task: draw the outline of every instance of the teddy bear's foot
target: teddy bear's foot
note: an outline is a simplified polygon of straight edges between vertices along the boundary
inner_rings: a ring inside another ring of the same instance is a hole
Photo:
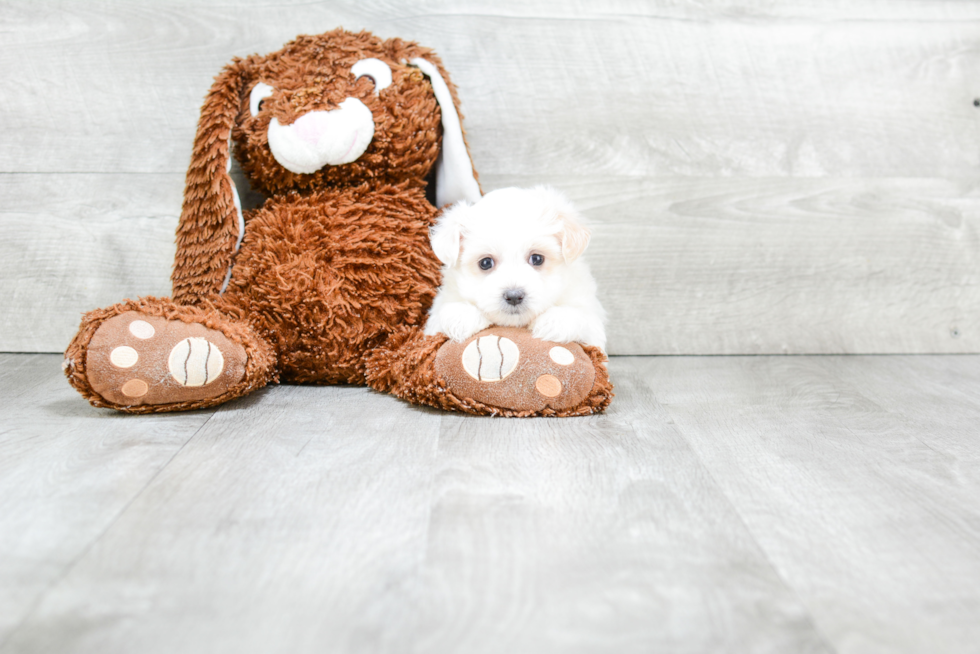
[[[129,300],[87,313],[83,318],[79,330],[66,350],[63,368],[70,383],[93,405],[130,413],[162,412],[202,408],[216,405],[245,394],[276,380],[276,350],[248,324],[221,312],[209,303],[200,305],[178,305],[168,298],[145,297],[138,300]]]
[[[199,401],[224,395],[244,377],[247,360],[245,349],[220,332],[201,325],[144,314],[136,311],[128,311],[104,321],[96,330],[87,348],[86,357],[87,380],[92,390],[110,403],[121,406],[158,405]]]
[[[594,347],[588,352],[577,343],[559,344],[534,338],[528,330],[508,327],[491,327],[460,343],[448,342],[440,348],[435,361],[435,371],[445,382],[447,388],[455,397],[473,400],[487,407],[501,409],[504,415],[582,415],[603,410],[611,398],[611,389],[603,364],[604,356]]]

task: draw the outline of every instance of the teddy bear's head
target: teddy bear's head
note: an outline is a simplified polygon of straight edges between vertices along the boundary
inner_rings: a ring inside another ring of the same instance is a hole
[[[439,59],[429,49],[398,39],[383,40],[367,32],[353,33],[339,29],[319,35],[301,36],[274,53],[234,60],[216,77],[202,108],[185,189],[184,206],[178,230],[178,254],[173,275],[175,300],[188,302],[225,290],[232,257],[243,237],[245,226],[230,171],[232,139],[238,159],[253,188],[270,197],[288,192],[376,183],[435,184],[428,194],[437,206],[480,198],[480,190],[463,135],[455,90]]]
[[[423,180],[437,160],[446,115],[455,132],[460,132],[457,106],[438,59],[427,49],[397,39],[383,40],[365,32],[355,34],[339,30],[316,36],[301,36],[273,54],[241,60],[230,66],[239,104],[233,133],[241,166],[257,188],[270,195],[289,189],[379,181]]]

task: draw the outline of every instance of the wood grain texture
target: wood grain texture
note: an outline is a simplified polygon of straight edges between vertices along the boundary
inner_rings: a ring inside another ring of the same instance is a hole
[[[0,644],[7,640],[44,594],[55,587],[209,417],[208,411],[131,421],[109,411],[93,409],[65,384],[58,355],[0,355]]]
[[[635,375],[620,375],[619,407],[601,418],[557,420],[477,420],[414,407],[361,388],[279,387],[221,408],[37,606],[0,650],[4,652],[323,652],[548,652],[651,651],[832,652],[793,593],[784,585],[700,462]]]
[[[448,416],[443,419],[426,565],[421,576],[423,589],[415,637],[420,652],[590,652],[833,651],[791,594],[771,572],[767,557],[757,548],[699,460],[640,378],[612,362],[611,371],[617,379],[617,398],[607,415],[575,421],[501,420]]]
[[[587,2],[428,3],[358,2],[275,4],[226,2],[137,4],[117,1],[91,5],[51,0],[41,3],[6,3],[0,10],[0,22],[8,27],[0,51],[0,74],[17,92],[2,95],[0,110],[7,126],[0,137],[0,172],[184,172],[200,105],[214,75],[233,57],[274,50],[298,33],[325,31],[339,25],[417,40],[441,53],[460,90],[478,170],[485,173],[543,174],[879,176],[965,176],[977,171],[980,127],[973,101],[980,69],[980,10],[970,2],[905,2],[897,14],[880,2],[834,3],[795,2],[778,10],[769,3],[696,4],[619,2],[597,9]]]
[[[980,413],[980,361],[975,357],[928,357],[916,361],[914,377],[907,383],[895,384],[896,380],[906,380],[909,366],[904,358],[887,357],[869,366],[864,359],[836,358],[822,360],[823,368],[860,391],[862,395],[900,417],[904,429],[913,430],[920,441],[938,452],[949,465],[954,479],[965,486],[975,488],[980,480],[980,447],[977,442]]]
[[[980,199],[975,182],[917,178],[900,180],[693,178],[644,179],[543,177],[565,191],[593,222],[594,238],[587,254],[609,314],[609,351],[616,354],[853,353],[868,352],[967,352],[980,350]],[[182,183],[180,176],[0,175],[0,191],[8,197],[0,216],[9,227],[7,239],[0,241],[0,258],[11,270],[0,282],[7,309],[0,316],[1,349],[16,351],[61,351],[76,331],[81,312],[129,297],[169,293],[169,276]],[[520,182],[514,176],[486,176],[487,190]],[[145,187],[133,188],[133,177],[146,180]]]
[[[980,165],[980,111],[972,103],[980,94],[980,4],[945,0],[745,2],[534,1],[402,3],[380,0],[315,3],[218,2],[88,3],[48,0],[0,4],[0,71],[9,91],[0,95],[0,220],[8,235],[0,245],[0,351],[59,351],[70,340],[81,312],[140,295],[168,293],[176,218],[198,110],[213,77],[232,57],[273,50],[299,33],[346,27],[417,40],[438,50],[460,89],[474,160],[487,188],[548,182],[567,190],[597,224],[591,258],[611,313],[609,351],[622,354],[701,353],[979,352],[980,348],[976,171]]]
[[[183,175],[0,174],[0,221],[6,232],[0,243],[0,304],[0,351],[63,351],[77,330],[82,313],[129,298],[149,295],[170,296],[169,278],[175,251],[174,236],[183,188]]]
[[[913,352],[975,352],[980,350],[980,189],[973,180],[903,179],[666,178],[629,180],[613,178],[554,180],[554,185],[565,189],[594,224],[594,239],[587,253],[609,315],[609,350],[615,354],[715,354]]]
[[[424,558],[432,463],[436,450],[440,413],[417,410],[392,398],[353,388],[281,387],[224,405],[158,478],[160,482],[135,500],[127,518],[88,553],[88,564],[75,566],[67,577],[78,580],[55,590],[0,651],[80,651],[209,652],[377,651],[388,629],[401,633],[411,600],[405,585]],[[76,583],[92,587],[81,611],[77,605]]]
[[[624,365],[650,381],[650,387],[783,576],[811,612],[817,626],[839,652],[973,651],[980,633],[975,617],[980,606],[980,504],[980,469],[977,465],[976,420],[980,406],[976,356],[965,357],[781,358],[651,358],[622,360]],[[945,398],[942,408],[932,403],[936,395]],[[936,415],[944,407],[944,421]]]
[[[0,355],[0,652],[389,652],[810,652],[969,653],[980,637],[980,468],[975,425],[980,409],[980,359],[977,355],[840,357],[614,357],[609,364],[619,394],[607,415],[578,419],[480,419],[417,408],[363,388],[274,387],[209,412],[152,417],[122,416],[91,408],[57,380],[57,355]]]

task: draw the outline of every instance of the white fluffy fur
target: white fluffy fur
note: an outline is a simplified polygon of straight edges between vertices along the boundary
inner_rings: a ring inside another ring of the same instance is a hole
[[[558,342],[579,342],[605,348],[605,312],[596,297],[596,285],[587,265],[580,257],[588,245],[590,233],[582,218],[567,199],[553,188],[538,187],[531,189],[506,188],[489,193],[474,203],[458,202],[442,214],[430,233],[433,250],[443,264],[443,282],[431,308],[425,330],[426,335],[443,333],[460,342],[491,325],[529,327],[536,338]],[[510,289],[521,289],[526,296],[516,307],[507,303],[503,294]],[[495,265],[488,271],[480,270],[479,261],[491,257]],[[544,263],[538,267],[529,263],[533,254],[544,256]]]

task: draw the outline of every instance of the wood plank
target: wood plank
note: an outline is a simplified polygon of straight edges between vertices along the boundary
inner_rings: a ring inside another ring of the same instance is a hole
[[[613,362],[621,394],[606,417],[562,420],[479,420],[415,408],[360,388],[280,387],[220,410],[35,609],[2,651],[279,652],[365,651],[487,652],[618,651],[831,652],[792,592],[785,587],[698,460],[635,375]]]
[[[377,651],[389,630],[399,630],[412,603],[405,584],[424,558],[431,488],[431,463],[436,453],[440,412],[417,408],[359,387],[276,387],[223,407],[131,506],[131,510],[90,551],[85,562],[75,566],[6,645],[5,651],[76,651],[207,652]]]
[[[649,179],[608,178],[567,180],[553,178],[595,222],[593,243],[588,254],[609,316],[609,349],[613,354],[748,354],[980,352],[980,190],[973,180],[671,178]]]
[[[0,47],[0,69],[17,92],[1,96],[0,171],[117,171],[111,174],[43,179],[13,173],[0,178],[0,203],[10,237],[0,244],[0,295],[7,310],[0,319],[0,350],[60,351],[71,337],[80,312],[136,295],[168,293],[174,221],[198,106],[211,77],[231,55],[268,50],[313,25],[368,26],[383,35],[401,34],[438,47],[456,76],[466,105],[475,159],[484,179],[526,185],[550,180],[586,203],[601,185],[636,202],[615,204],[612,191],[590,208],[600,227],[592,253],[613,316],[609,349],[615,353],[979,352],[975,247],[976,194],[969,182],[980,159],[970,81],[980,69],[975,42],[980,29],[980,8],[967,2],[819,3],[799,1],[775,6],[728,3],[706,6],[619,2],[598,9],[587,3],[500,3],[491,8],[441,2],[418,8],[374,2],[292,6],[288,12],[259,3],[137,6],[128,3],[3,5],[0,16],[7,31]],[[624,212],[629,220],[617,226],[608,211]],[[749,222],[763,222],[758,242]],[[909,180],[922,174],[952,181]]]
[[[617,385],[617,398],[606,416],[575,420],[502,420],[447,416],[443,422],[426,561],[420,579],[420,609],[414,639],[418,650],[438,652],[736,652],[832,651],[793,593],[788,593],[717,489],[716,485],[641,378],[620,358],[611,360],[610,368]]]
[[[0,591],[0,652],[83,651],[388,651],[708,651],[971,652],[979,636],[975,618],[980,605],[980,471],[975,444],[980,388],[978,356],[854,357],[698,357],[614,358],[610,364],[619,395],[606,416],[565,420],[482,420],[412,408],[364,389],[279,387],[225,406],[181,449],[174,425],[206,414],[135,418],[89,408],[59,377],[56,355],[2,355],[0,359]]]
[[[680,354],[922,352],[980,352],[980,254],[975,235],[980,232],[980,194],[974,181],[920,180],[687,178],[642,179],[610,177],[572,179],[542,176],[535,179],[564,189],[594,223],[594,239],[588,255],[610,317],[608,346],[613,354]],[[0,242],[0,294],[6,309],[0,316],[0,351],[62,351],[76,330],[81,312],[140,295],[168,295],[173,239],[182,190],[182,175],[0,175],[0,218],[7,227],[7,237]],[[486,189],[529,182],[518,176],[486,176]]]
[[[727,15],[708,12],[695,20],[628,15],[594,19],[553,21],[546,14],[529,20],[485,18],[458,33],[448,49],[455,78],[459,78],[478,169],[484,173],[587,175],[597,174],[722,176],[955,177],[971,175],[980,161],[976,148],[956,144],[961,137],[980,133],[972,81],[980,71],[980,53],[973,46],[980,35],[980,22],[942,20],[942,7],[936,7],[935,21],[893,23],[882,13],[877,19],[852,21],[831,12],[809,20],[772,20],[735,11]]]
[[[61,356],[0,354],[0,571],[0,643],[4,643],[40,600],[72,567],[211,415],[208,411],[129,419],[110,411],[93,409],[69,386],[60,370]]]
[[[973,652],[980,634],[976,617],[980,604],[980,593],[975,582],[980,576],[980,472],[975,463],[975,432],[962,429],[968,419],[976,423],[976,406],[956,406],[949,419],[961,429],[946,429],[933,420],[934,435],[906,416],[933,416],[929,395],[918,398],[906,388],[929,388],[946,382],[949,358],[905,357],[873,357],[849,359],[755,357],[751,358],[653,358],[624,360],[624,366],[649,380],[651,389],[722,489],[783,578],[792,586],[836,652]],[[874,400],[864,396],[862,383],[867,377],[879,377]],[[980,391],[976,378],[960,387],[964,393]],[[976,357],[951,358],[961,367],[975,365]],[[933,442],[945,440],[957,442],[937,450]],[[881,376],[891,372],[890,385]]]
[[[870,365],[864,358],[834,357],[820,360],[821,367],[838,377],[843,383],[860,390],[861,394],[900,419],[906,429],[913,430],[919,440],[942,455],[960,483],[968,483],[980,488],[980,448],[977,441],[980,426],[980,357],[974,356],[917,357],[913,362],[904,357],[884,357]],[[915,383],[904,383],[912,366],[915,371]]]
[[[274,50],[298,33],[324,31],[339,25],[417,40],[441,53],[461,92],[477,169],[487,174],[563,174],[815,176],[970,176],[980,163],[975,81],[980,71],[980,10],[974,3],[911,1],[884,5],[881,1],[701,4],[615,2],[600,9],[586,2],[433,3],[421,7],[380,1],[284,5],[250,2],[155,3],[143,6],[120,1],[92,5],[52,0],[41,3],[6,3],[0,10],[5,37],[0,47],[0,74],[14,92],[2,94],[0,109],[6,128],[0,136],[0,172],[184,172],[200,105],[214,75],[233,57]]]
[[[0,316],[0,351],[63,351],[77,331],[82,313],[129,298],[148,295],[170,296],[170,276],[175,250],[174,238],[184,181],[181,175],[0,175],[0,220],[7,231],[0,244],[0,296],[4,309]]]

